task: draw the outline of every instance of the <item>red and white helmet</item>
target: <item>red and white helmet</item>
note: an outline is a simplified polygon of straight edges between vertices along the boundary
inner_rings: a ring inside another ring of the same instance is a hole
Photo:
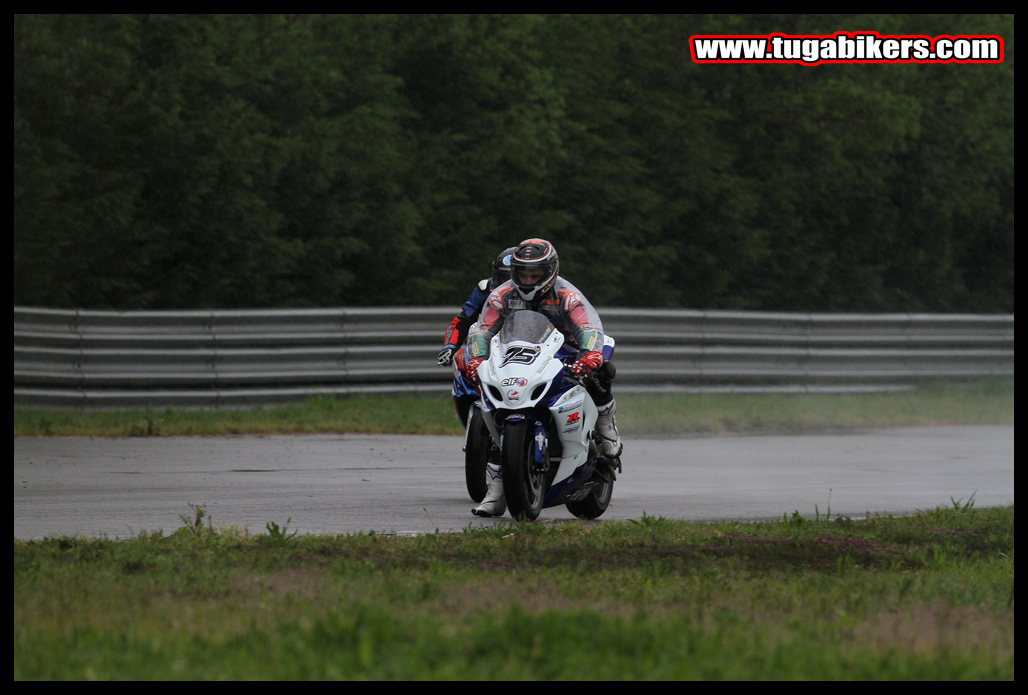
[[[539,298],[554,286],[559,273],[559,265],[557,252],[551,243],[543,239],[533,238],[521,242],[516,248],[510,262],[512,280],[522,299],[532,301]]]

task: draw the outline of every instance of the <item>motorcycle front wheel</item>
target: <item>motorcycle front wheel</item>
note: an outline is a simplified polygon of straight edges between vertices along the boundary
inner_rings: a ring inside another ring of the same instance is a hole
[[[513,518],[524,521],[533,521],[538,518],[542,508],[545,494],[545,474],[536,472],[533,453],[535,425],[530,419],[506,423],[503,439],[503,450],[502,477],[506,504]]]
[[[479,503],[483,500],[487,492],[486,469],[491,442],[489,433],[484,421],[481,409],[471,406],[465,452],[465,469],[467,490],[472,500]]]

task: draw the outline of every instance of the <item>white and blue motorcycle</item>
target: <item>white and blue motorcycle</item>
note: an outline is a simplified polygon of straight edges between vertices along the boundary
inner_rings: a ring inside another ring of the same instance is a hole
[[[564,336],[540,313],[524,310],[509,314],[497,335],[491,338],[490,357],[477,368],[483,396],[478,405],[483,423],[491,439],[500,449],[503,486],[507,506],[515,520],[536,520],[542,509],[563,504],[578,518],[594,519],[603,514],[609,506],[620,460],[606,458],[594,437],[597,409],[583,382],[566,373],[564,359],[574,358],[575,351],[564,345]],[[606,360],[614,351],[614,340],[607,335],[602,351]]]

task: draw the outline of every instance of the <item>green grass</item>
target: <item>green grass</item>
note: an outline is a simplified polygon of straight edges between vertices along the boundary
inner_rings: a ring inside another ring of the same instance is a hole
[[[928,382],[910,391],[855,394],[794,395],[672,394],[662,395],[618,394],[618,422],[623,435],[672,435],[817,431],[822,429],[947,424],[1014,424],[1014,381],[1000,378],[961,382]],[[147,436],[328,433],[342,432],[363,433],[458,434],[462,432],[449,397],[405,397],[368,395],[337,399],[327,397],[315,398],[303,403],[270,408],[199,410],[169,408],[101,411],[14,409],[14,436]]]
[[[141,533],[128,542],[78,537],[14,543],[14,679],[876,679],[1014,679],[1014,508],[979,509],[961,501],[909,517],[878,517],[859,521],[783,515],[781,522],[700,524],[651,517],[619,523],[555,522],[466,529],[463,533],[401,537],[374,535],[294,536],[269,521],[267,534],[217,526],[195,511],[173,535]]]
[[[229,409],[179,409],[175,408],[83,411],[69,410],[15,409],[15,436],[181,436],[246,434],[360,433],[435,434],[461,434],[462,430],[450,397],[400,397],[385,395],[365,395],[345,398],[318,397],[299,403],[268,407]]]
[[[634,434],[723,434],[747,432],[782,433],[814,431],[828,429],[903,426],[974,424],[1014,424],[1014,379],[992,378],[961,382],[929,381],[908,391],[875,393],[782,395],[778,394],[743,395],[739,394],[678,394],[618,397],[618,420],[623,429]]]

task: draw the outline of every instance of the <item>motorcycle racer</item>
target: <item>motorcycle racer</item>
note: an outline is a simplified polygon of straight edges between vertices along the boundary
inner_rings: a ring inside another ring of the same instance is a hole
[[[485,302],[492,290],[508,281],[510,277],[510,261],[516,247],[509,247],[500,253],[492,263],[492,277],[481,280],[476,286],[460,311],[447,327],[444,338],[444,346],[438,355],[437,362],[440,366],[454,366],[454,382],[453,395],[455,407],[462,425],[466,427],[469,408],[476,397],[464,395],[464,389],[459,382],[462,375],[468,379],[465,351],[463,347],[469,328],[478,320]]]
[[[456,352],[465,341],[469,327],[476,321],[489,294],[494,289],[510,279],[510,261],[516,247],[510,247],[501,252],[494,261],[492,267],[492,276],[482,280],[478,283],[459,313],[451,322],[447,328],[444,339],[444,345],[438,356],[438,365],[443,366],[450,366]]]
[[[486,300],[480,321],[470,332],[466,352],[468,377],[474,384],[478,382],[477,368],[488,358],[491,338],[498,333],[506,317],[514,311],[527,309],[541,313],[563,334],[567,343],[579,352],[577,360],[566,369],[573,375],[586,378],[586,388],[599,410],[596,426],[604,456],[617,461],[623,449],[615,419],[616,405],[610,386],[615,374],[614,365],[604,359],[601,351],[604,341],[601,322],[598,315],[581,292],[570,283],[560,277],[558,255],[552,244],[544,239],[533,238],[524,241],[516,247],[510,262],[510,282],[502,284],[491,292]],[[489,463],[487,497],[471,512],[480,516],[500,516],[505,510],[501,471],[495,464]]]

